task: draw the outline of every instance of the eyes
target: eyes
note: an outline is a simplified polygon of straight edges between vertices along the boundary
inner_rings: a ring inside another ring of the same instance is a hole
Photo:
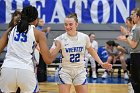
[[[73,23],[65,23],[64,26],[73,26]]]

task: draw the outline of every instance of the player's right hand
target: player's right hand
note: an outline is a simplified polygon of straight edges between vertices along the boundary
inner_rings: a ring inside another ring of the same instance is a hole
[[[113,69],[112,68],[112,64],[111,64],[107,62],[104,63],[103,62],[101,66],[106,69],[109,70]]]

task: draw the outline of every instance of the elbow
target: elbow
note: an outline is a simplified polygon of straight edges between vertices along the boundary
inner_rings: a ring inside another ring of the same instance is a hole
[[[131,46],[132,49],[136,48],[132,46]]]
[[[134,41],[136,42],[132,41],[134,42],[129,43],[130,47],[133,49],[137,47],[138,43],[139,42]]]
[[[136,48],[136,45],[132,45],[131,47],[132,49]]]
[[[49,65],[52,63],[52,60],[46,59],[45,62],[48,66]]]
[[[44,61],[47,65],[51,64],[53,60],[49,59],[51,58],[45,57],[42,56]]]
[[[49,65],[52,63],[51,61],[47,61],[46,64]]]
[[[45,56],[47,55],[43,56],[42,54],[42,57],[44,61],[47,65],[51,64],[53,60],[52,59],[50,56]]]

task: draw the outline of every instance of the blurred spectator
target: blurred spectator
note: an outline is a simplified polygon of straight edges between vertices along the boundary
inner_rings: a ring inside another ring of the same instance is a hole
[[[39,61],[39,63],[37,67],[37,78],[39,82],[43,82],[46,81],[47,73],[46,69],[46,65],[41,55],[40,53],[39,55],[39,53],[38,50],[35,51],[38,52],[37,54],[36,52],[36,54]],[[38,20],[37,29],[41,31],[46,33],[46,37],[48,38],[48,35],[51,29],[51,27],[48,27],[44,29],[45,23],[43,19],[42,18],[38,18]],[[39,46],[38,47],[39,49]]]
[[[15,11],[16,12],[12,13],[12,17],[10,22],[8,26],[8,28],[9,28],[13,29],[12,28],[19,23],[21,16],[21,12],[19,10],[15,10]]]
[[[128,79],[129,78],[128,75],[126,67],[127,67],[125,60],[125,56],[126,50],[121,46],[113,41],[107,41],[105,46],[107,51],[109,55],[108,60],[106,60],[110,63],[115,64],[116,61],[119,60],[121,62],[122,68],[124,71],[124,79]],[[107,78],[108,76],[108,71],[106,70],[102,76],[102,78]]]
[[[85,56],[86,67],[88,67],[88,62],[92,63],[91,64],[92,74],[92,78],[96,79],[97,78],[96,71],[96,64],[95,60],[88,52],[87,50]],[[92,46],[95,50],[97,53],[98,47],[98,43],[95,39],[95,34],[93,33],[91,33],[87,36],[89,36],[91,44],[92,44]]]
[[[46,33],[46,37],[48,37],[49,32],[51,31],[51,27],[44,28],[45,24],[44,20],[42,18],[38,18],[38,20],[37,29]]]

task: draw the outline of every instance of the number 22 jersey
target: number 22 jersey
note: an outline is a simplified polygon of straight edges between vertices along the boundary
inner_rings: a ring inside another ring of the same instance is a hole
[[[84,67],[85,65],[85,60],[84,62],[85,55],[85,51],[87,47],[88,49],[91,45],[88,35],[85,34],[80,32],[77,32],[77,35],[72,37],[73,36],[69,36],[67,33],[67,32],[63,34],[56,38],[55,40],[57,40],[61,43],[62,57],[62,62],[61,66],[64,67]]]

